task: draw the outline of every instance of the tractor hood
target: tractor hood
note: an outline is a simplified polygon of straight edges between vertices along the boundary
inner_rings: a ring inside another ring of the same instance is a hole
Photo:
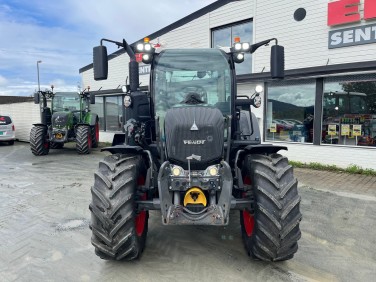
[[[222,158],[224,145],[224,119],[221,111],[214,107],[198,106],[189,106],[191,107],[172,108],[167,111],[165,118],[165,129],[167,156],[170,161],[181,165],[187,169],[188,164],[187,157],[194,155],[201,157],[201,161],[195,160],[191,160],[191,169],[205,169],[209,164],[217,162]]]
[[[70,119],[72,119],[72,116],[73,114],[69,112],[57,112],[52,115],[52,125],[53,127],[57,127],[59,128],[67,126],[67,123],[68,125]]]

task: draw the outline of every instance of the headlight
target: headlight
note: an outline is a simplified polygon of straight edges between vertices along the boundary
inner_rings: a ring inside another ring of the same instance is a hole
[[[250,44],[247,42],[243,43],[242,42],[242,47],[243,51],[248,52],[250,48]]]
[[[146,44],[144,46],[145,51],[149,51],[153,48],[152,47],[150,43]]]
[[[124,105],[126,108],[130,107],[131,103],[131,97],[129,95],[125,95],[124,98]]]
[[[259,96],[255,96],[254,99],[253,103],[254,107],[259,108],[261,105],[262,98]]]
[[[137,50],[139,51],[143,51],[144,47],[144,44],[140,43],[138,44],[137,45]]]
[[[261,85],[257,85],[255,88],[255,92],[257,93],[261,93],[263,90],[263,86]]]
[[[212,166],[208,167],[205,171],[205,175],[208,176],[218,176],[219,170],[217,166]]]
[[[242,44],[240,43],[235,43],[234,45],[234,49],[238,51],[242,49]]]
[[[178,166],[173,166],[171,170],[173,176],[183,176],[184,174],[184,169],[182,167]]]
[[[236,60],[242,61],[240,60],[244,60],[244,55],[242,53],[238,53],[240,54],[237,54],[236,58],[238,59]]]

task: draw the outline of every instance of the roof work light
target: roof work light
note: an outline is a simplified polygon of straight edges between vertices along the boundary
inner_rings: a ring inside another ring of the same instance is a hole
[[[155,49],[151,43],[150,44],[150,39],[147,37],[145,37],[143,43],[138,43],[136,46],[136,53],[142,53],[142,62],[146,64],[150,64],[153,58],[153,55],[155,51]]]

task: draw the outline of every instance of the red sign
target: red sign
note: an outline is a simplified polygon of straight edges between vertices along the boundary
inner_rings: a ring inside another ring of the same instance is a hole
[[[361,20],[360,7],[360,0],[341,0],[337,1],[328,3],[328,20],[327,22],[328,26],[340,25],[348,23],[357,22]],[[376,18],[376,0],[364,0],[364,12],[363,19],[367,20],[370,19]]]

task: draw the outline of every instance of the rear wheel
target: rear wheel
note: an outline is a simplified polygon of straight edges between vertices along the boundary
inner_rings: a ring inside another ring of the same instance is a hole
[[[10,145],[14,145],[14,140],[12,140],[7,143]]]
[[[51,142],[50,144],[50,148],[53,149],[60,149],[64,147],[64,143],[59,143]]]
[[[148,228],[148,211],[140,211],[137,209],[136,200],[141,199],[146,199],[146,193],[142,194],[137,190],[137,186],[145,184],[143,175],[144,169],[142,157],[137,155],[127,155],[115,154],[107,157],[99,163],[99,169],[95,176],[95,180],[94,185],[91,190],[92,194],[92,201],[89,207],[91,214],[91,221],[92,237],[91,241],[95,248],[95,253],[103,259],[120,260],[133,260],[139,257],[144,250]]]
[[[79,154],[89,154],[92,146],[92,140],[91,135],[90,128],[91,127],[83,125],[85,126],[78,126],[76,132],[76,149]]]
[[[30,147],[33,154],[37,156],[46,155],[49,153],[50,145],[47,134],[47,128],[43,126],[35,126],[31,128],[30,137]]]
[[[99,126],[98,119],[93,127],[92,125],[91,128],[91,132],[92,144],[92,148],[96,148],[98,147],[99,137]]]
[[[302,216],[300,212],[300,197],[297,190],[297,181],[293,174],[293,169],[288,163],[287,158],[279,154],[263,155],[249,155],[245,160],[243,177],[245,184],[251,184],[253,193],[255,200],[254,212],[251,210],[244,210],[240,212],[242,235],[246,250],[251,257],[266,261],[282,261],[292,258],[298,249],[297,241],[301,238],[301,234],[299,226]],[[245,183],[248,181],[252,183]]]

